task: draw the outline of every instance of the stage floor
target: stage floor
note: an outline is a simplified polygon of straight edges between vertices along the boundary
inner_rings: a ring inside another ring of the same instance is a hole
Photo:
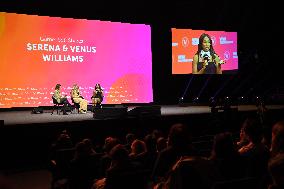
[[[39,123],[62,122],[68,122],[81,121],[94,120],[92,111],[89,111],[85,114],[81,114],[75,113],[67,115],[62,115],[62,112],[59,116],[55,111],[51,116],[51,110],[44,110],[44,112],[40,114],[31,114],[31,111],[12,111],[6,110],[8,111],[0,112],[0,120],[4,120],[4,125],[11,125],[28,124]],[[183,115],[192,114],[203,114],[210,113],[210,107],[206,106],[190,106],[168,105],[161,105],[161,116]],[[238,108],[238,111],[252,111],[257,109],[255,105],[242,105],[238,106],[232,106],[232,108]],[[283,109],[284,105],[266,105],[267,109]],[[128,111],[132,110],[132,109],[136,107],[128,107]]]

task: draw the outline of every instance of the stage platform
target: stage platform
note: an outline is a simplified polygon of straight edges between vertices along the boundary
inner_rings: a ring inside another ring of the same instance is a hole
[[[99,120],[96,118],[94,118],[94,112],[89,111],[85,114],[81,114],[68,112],[68,115],[63,115],[62,112],[58,115],[55,110],[51,116],[51,110],[43,110],[43,113],[33,114],[32,115],[31,110],[12,111],[8,109],[7,110],[0,112],[0,120],[4,120],[4,126],[13,125],[32,124],[39,123],[43,123],[66,122],[75,122],[82,121]],[[207,114],[211,113],[211,108],[208,106],[200,106],[172,105],[160,105],[160,115],[163,116],[185,115],[198,114]],[[257,107],[254,105],[240,105],[238,106],[232,106],[231,109],[236,109],[240,112],[252,111],[256,111]],[[266,108],[270,110],[284,109],[284,105],[267,105]],[[132,112],[130,111],[140,106],[130,106],[125,108],[127,108],[127,112]],[[113,116],[106,116],[102,119],[113,119]],[[112,109],[117,107],[104,107],[104,109]],[[150,108],[152,106],[147,106]],[[128,116],[124,117],[127,118]],[[159,105],[154,105],[157,106]],[[224,110],[219,110],[222,111]]]

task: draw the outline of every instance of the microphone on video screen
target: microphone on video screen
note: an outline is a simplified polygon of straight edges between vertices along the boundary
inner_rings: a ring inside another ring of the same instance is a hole
[[[208,61],[209,59],[209,57],[206,53],[203,57],[203,59]]]
[[[203,59],[206,67],[208,65],[209,57],[207,54],[204,54]],[[206,62],[206,63],[205,64],[205,62]]]

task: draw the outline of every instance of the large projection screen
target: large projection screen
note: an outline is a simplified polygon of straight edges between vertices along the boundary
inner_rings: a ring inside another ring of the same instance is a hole
[[[93,20],[66,18],[9,13],[1,12],[0,15],[0,108],[49,106],[53,104],[51,97],[57,83],[61,84],[61,91],[70,98],[70,92],[73,84],[78,84],[83,97],[90,102],[93,91],[96,83],[100,83],[104,91],[104,99],[103,104],[142,103],[146,103],[153,102],[152,74],[151,29],[149,25]]]

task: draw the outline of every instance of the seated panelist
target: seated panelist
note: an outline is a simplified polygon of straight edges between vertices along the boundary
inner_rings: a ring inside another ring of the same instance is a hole
[[[101,104],[103,100],[103,90],[100,85],[101,84],[97,84],[96,83],[95,88],[93,92],[93,96],[91,97],[93,105],[94,106],[98,108],[101,108]]]
[[[87,111],[87,104],[88,104],[87,100],[84,99],[80,93],[79,88],[80,87],[76,84],[74,84],[72,89],[71,92],[71,98],[73,99],[74,103],[78,103],[80,105],[79,112],[82,113],[86,113]]]

